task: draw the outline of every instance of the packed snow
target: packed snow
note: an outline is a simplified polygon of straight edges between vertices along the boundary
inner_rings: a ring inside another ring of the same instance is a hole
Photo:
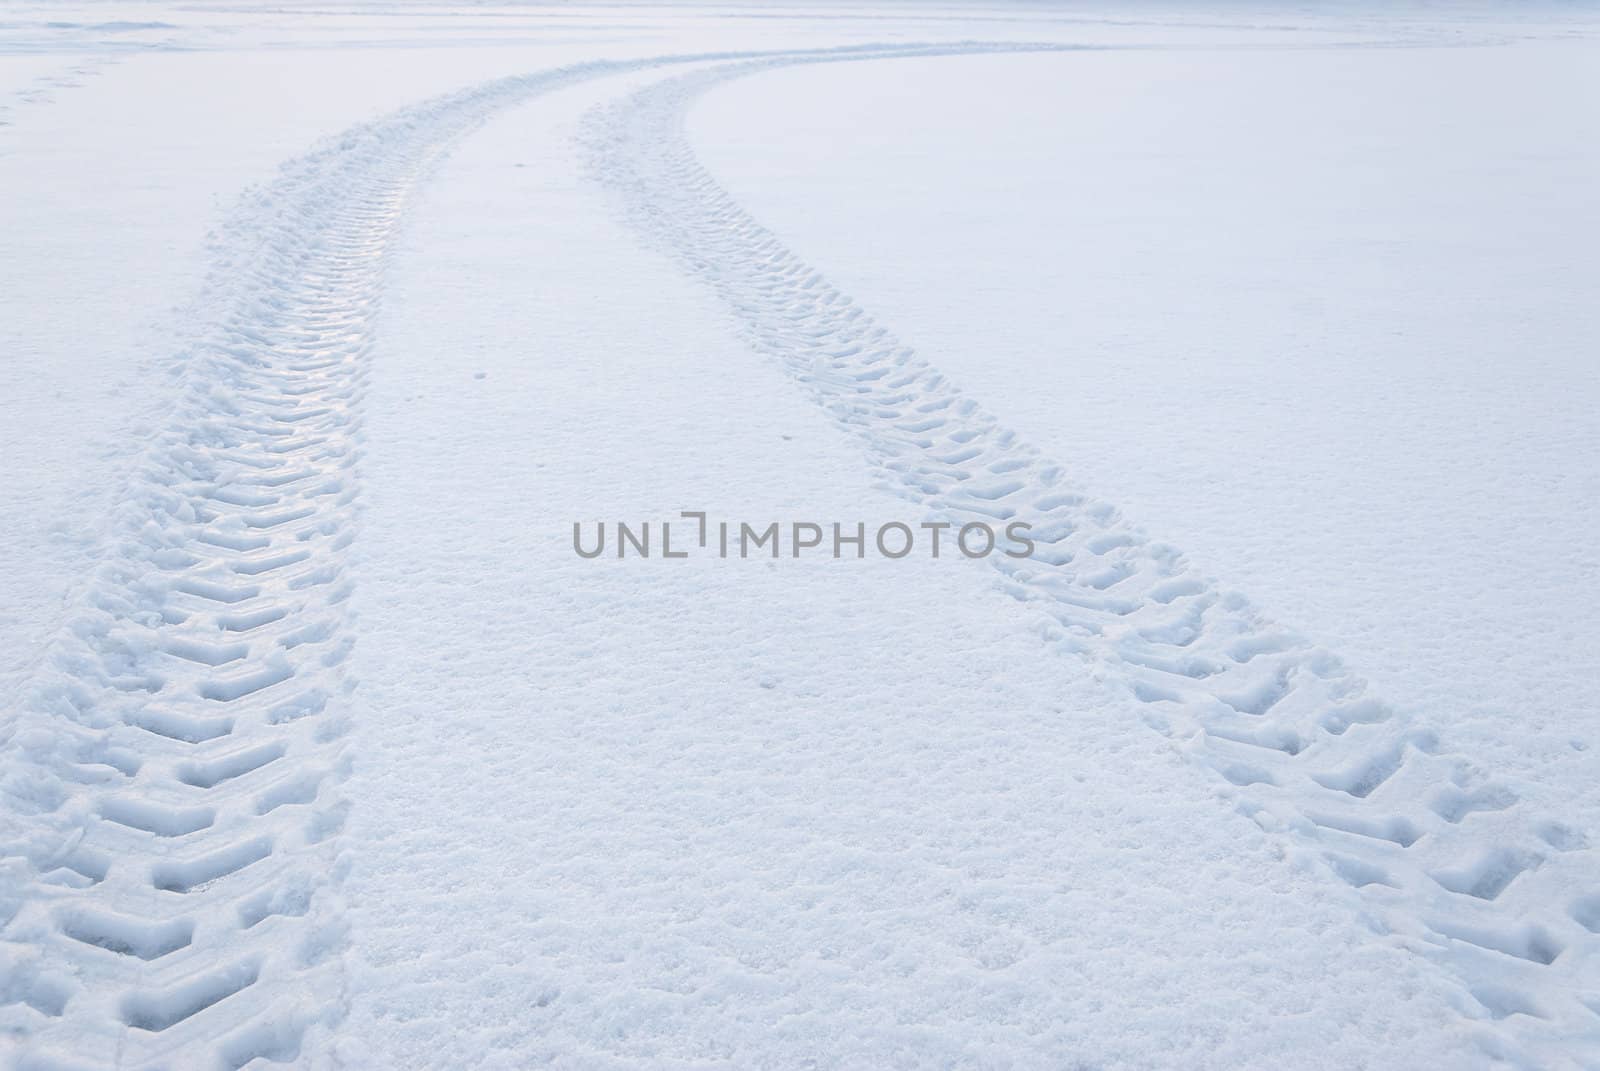
[[[0,12],[0,379],[0,1058],[19,1070],[247,1068],[1600,1068],[1600,557],[1600,377],[1593,358],[1600,331],[1600,12],[1592,7],[1004,3],[163,5],[16,2]],[[1025,529],[1032,554],[970,553],[958,533]]]

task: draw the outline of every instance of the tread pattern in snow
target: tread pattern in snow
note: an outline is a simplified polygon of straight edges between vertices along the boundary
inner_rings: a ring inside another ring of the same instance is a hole
[[[932,521],[1031,521],[1039,552],[1028,561],[992,556],[1006,591],[1042,610],[1050,643],[1093,661],[1131,693],[1147,721],[1232,785],[1242,812],[1305,847],[1357,895],[1374,930],[1438,962],[1459,984],[1459,1006],[1489,1054],[1529,1068],[1600,1066],[1600,869],[1587,836],[1519,800],[1518,793],[1378,697],[1335,656],[1264,619],[1239,596],[1222,593],[1170,547],[1149,541],[1110,506],[1074,490],[1061,467],[1026,445],[750,217],[698,163],[684,134],[683,115],[696,96],[716,84],[780,64],[877,57],[805,57],[745,62],[684,74],[646,88],[596,116],[589,131],[595,173],[620,191],[638,228],[723,298],[754,348],[807,387],[838,424],[860,438],[890,489],[923,507]]]
[[[0,781],[12,827],[1,829],[0,1035],[15,1044],[21,1068],[141,1067],[236,1068],[257,1060],[315,1063],[343,1009],[343,927],[338,891],[350,679],[344,667],[353,642],[346,557],[357,519],[360,405],[384,260],[408,192],[453,140],[492,109],[600,70],[578,69],[490,83],[349,131],[298,162],[241,207],[219,247],[211,297],[201,303],[215,319],[183,361],[187,383],[168,429],[148,449],[116,525],[117,543],[83,595],[83,609],[56,642],[0,758]]]
[[[215,280],[194,315],[212,322],[182,361],[186,384],[168,427],[146,451],[115,527],[116,540],[14,719],[0,725],[0,1035],[20,1069],[237,1068],[256,1061],[322,1065],[343,1010],[343,926],[338,887],[350,678],[343,668],[354,641],[346,560],[358,513],[361,399],[385,259],[407,196],[454,141],[496,110],[585,79],[647,67],[788,53],[722,53],[597,62],[487,82],[352,129],[286,167],[277,181],[244,202],[217,248]],[[797,54],[858,53],[856,46]]]
[[[545,75],[498,80],[354,130],[298,162],[240,213],[220,263],[215,325],[189,359],[188,387],[168,429],[152,446],[121,518],[119,540],[3,742],[0,783],[13,824],[0,832],[0,1036],[17,1045],[18,1067],[238,1067],[254,1061],[318,1063],[343,1009],[338,885],[351,630],[346,562],[358,508],[359,404],[383,259],[407,193],[452,140],[495,109],[582,78],[667,63],[739,58],[728,54],[591,64]],[[1527,1066],[1569,1066],[1600,1045],[1600,884],[1584,834],[1545,817],[1376,698],[1334,657],[1275,627],[1083,494],[746,216],[693,160],[678,123],[694,92],[755,67],[739,65],[647,90],[614,115],[596,150],[651,230],[732,304],[759,350],[781,361],[871,453],[896,488],[940,519],[1028,519],[1043,540],[1032,562],[999,561],[1008,590],[1047,613],[1052,642],[1102,663],[1137,696],[1149,720],[1236,786],[1248,814],[1305,842],[1366,899],[1374,924],[1449,968],[1463,982],[1463,1014],[1480,1021],[1486,1047]],[[1004,45],[794,52],[778,62],[1002,50]]]

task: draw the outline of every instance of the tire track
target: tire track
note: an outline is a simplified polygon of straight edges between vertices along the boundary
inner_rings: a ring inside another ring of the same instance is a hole
[[[384,262],[407,195],[455,138],[492,109],[593,73],[579,70],[492,83],[353,130],[294,164],[232,219],[209,309],[216,321],[187,355],[188,382],[170,426],[146,455],[117,526],[118,539],[15,727],[3,775],[9,804],[29,820],[6,832],[0,1028],[19,1042],[17,1065],[30,1068],[138,1066],[239,1067],[256,1059],[293,1060],[321,1049],[341,1015],[343,926],[337,889],[351,680],[343,667],[353,641],[346,557],[357,521],[360,411]]]
[[[19,719],[4,777],[14,810],[34,819],[11,834],[6,890],[4,1028],[20,1040],[18,1067],[240,1066],[254,1059],[293,1059],[308,1031],[333,1021],[341,1000],[339,900],[328,879],[338,873],[350,681],[343,667],[352,643],[345,556],[354,534],[361,435],[359,413],[383,259],[406,192],[452,131],[449,106],[360,130],[295,164],[233,219],[234,246],[222,254],[215,323],[190,350],[188,381],[171,422],[140,464],[117,525],[118,538]]]
[[[592,63],[488,82],[353,128],[287,166],[273,183],[245,199],[213,250],[214,277],[190,316],[204,325],[180,358],[184,379],[171,419],[137,464],[106,554],[18,710],[0,728],[0,1033],[18,1069],[237,1068],[257,1061],[325,1065],[345,1004],[342,952],[347,941],[339,892],[352,677],[344,668],[355,638],[347,557],[359,519],[360,414],[385,263],[408,197],[455,141],[497,110],[590,78],[658,66],[764,55],[857,54],[855,47],[794,53],[705,53]]]
[[[1169,546],[1149,541],[1112,507],[1072,488],[1063,468],[1024,443],[751,218],[698,163],[683,133],[685,111],[701,93],[724,82],[780,65],[965,52],[954,48],[861,55],[768,58],[724,65],[655,83],[591,118],[587,135],[595,175],[618,192],[638,230],[724,299],[751,346],[801,384],[844,430],[858,437],[888,487],[925,510],[930,521],[1030,521],[1040,548],[1030,561],[992,557],[1004,591],[1040,609],[1048,643],[1088,660],[1135,698],[1145,721],[1228,782],[1244,813],[1351,886],[1371,929],[1437,963],[1458,985],[1455,1002],[1489,1057],[1529,1068],[1600,1067],[1600,863],[1586,834],[1536,810],[1467,756],[1447,750],[1432,731],[1375,696],[1337,657],[1263,618],[1237,595],[1222,593]]]

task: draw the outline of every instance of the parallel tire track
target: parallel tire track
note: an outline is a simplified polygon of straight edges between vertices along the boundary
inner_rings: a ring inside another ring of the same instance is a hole
[[[1150,542],[1109,507],[1072,489],[1061,467],[1026,445],[750,217],[698,163],[683,133],[685,109],[709,87],[781,64],[907,55],[882,51],[874,56],[788,57],[741,62],[684,74],[650,86],[596,115],[588,131],[595,175],[619,192],[638,228],[726,301],[753,349],[777,362],[864,446],[889,486],[940,521],[1031,521],[1040,551],[1029,561],[993,557],[1006,591],[1042,610],[1049,642],[1098,664],[1136,699],[1147,721],[1233,785],[1243,813],[1310,850],[1333,875],[1357,889],[1372,928],[1438,963],[1460,984],[1458,1006],[1490,1057],[1537,1068],[1600,1067],[1600,855],[1584,833],[1530,807],[1514,791],[1378,697],[1334,655],[1267,621],[1237,596],[1223,594],[1170,547]]]
[[[183,358],[184,386],[167,429],[147,448],[113,529],[117,536],[20,709],[0,725],[0,1038],[18,1069],[236,1068],[259,1061],[323,1066],[345,1004],[341,957],[346,938],[338,890],[351,688],[345,665],[354,640],[346,560],[359,510],[360,410],[385,259],[408,195],[455,140],[496,110],[581,80],[648,67],[776,53],[714,53],[588,64],[489,82],[351,129],[297,162],[240,207],[215,251],[216,275],[195,316],[208,322]]]
[[[583,78],[667,63],[739,58],[728,53],[599,64],[489,83],[354,130],[298,162],[240,213],[220,260],[213,325],[190,354],[187,386],[167,431],[151,446],[119,521],[119,538],[24,709],[7,725],[0,774],[9,823],[0,833],[0,1027],[21,1067],[237,1067],[256,1061],[319,1063],[343,1008],[339,876],[351,633],[345,560],[358,512],[359,409],[384,258],[408,193],[452,141],[494,110]],[[1583,1052],[1600,1050],[1600,890],[1584,834],[1545,817],[1376,698],[1332,656],[1271,625],[1065,483],[1060,468],[1040,458],[751,221],[696,164],[678,128],[683,108],[708,85],[772,63],[988,50],[998,45],[790,53],[673,81],[635,96],[605,124],[596,152],[650,230],[731,303],[757,349],[781,361],[867,448],[901,493],[946,520],[1028,518],[1044,538],[1033,562],[999,562],[1007,589],[1049,615],[1052,642],[1107,665],[1146,708],[1148,720],[1230,781],[1257,822],[1306,842],[1367,899],[1375,924],[1452,970],[1490,1051],[1526,1066],[1583,1066]]]

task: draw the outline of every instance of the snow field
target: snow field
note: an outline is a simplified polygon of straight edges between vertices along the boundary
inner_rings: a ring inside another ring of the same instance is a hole
[[[457,151],[425,193],[392,276],[377,358],[397,371],[370,392],[358,606],[365,631],[352,663],[361,682],[349,838],[363,846],[348,877],[354,998],[342,1050],[372,1066],[428,1066],[440,1051],[479,1067],[935,1066],[1230,1067],[1296,1063],[1312,1038],[1327,1067],[1476,1058],[1430,964],[1368,934],[1351,909],[1354,891],[1285,861],[1258,827],[1227,815],[1209,781],[1067,658],[1042,658],[1030,611],[993,591],[989,566],[952,560],[581,560],[570,549],[569,520],[701,508],[757,518],[809,514],[916,518],[862,466],[859,451],[816,407],[728,334],[719,304],[662,258],[639,258],[610,198],[583,180],[572,138],[586,114],[654,74],[574,88],[497,117]],[[458,311],[439,317],[425,294]]]
[[[995,342],[1062,336],[1056,319],[937,284],[904,315],[917,280],[865,283],[897,316],[845,289],[810,256],[860,258],[849,226],[772,223],[700,160],[691,109],[784,78],[825,113],[869,69],[939,82],[920,107],[1000,129],[1017,84],[1170,47],[1180,79],[1200,47],[1290,58],[1380,42],[1461,76],[1432,46],[1504,60],[1526,32],[1552,61],[1585,32],[1504,18],[1117,19],[1078,10],[712,13],[647,7],[563,12],[229,11],[53,26],[28,8],[0,28],[10,51],[85,52],[66,72],[11,74],[0,167],[27,180],[10,206],[9,349],[44,359],[11,365],[18,460],[8,524],[7,710],[0,727],[0,1033],[17,1068],[320,1066],[1590,1067],[1600,1046],[1600,900],[1580,714],[1559,715],[1553,744],[1485,715],[1468,718],[1359,676],[1327,642],[1337,628],[1289,629],[1105,502],[1117,446],[1089,435],[1093,493],[1048,415],[1075,389],[1071,373],[986,376]],[[1518,205],[1523,223],[1480,226],[1445,292],[1520,301],[1536,368],[1563,375],[1583,348],[1584,210],[1549,228],[1515,191],[1571,198],[1588,155],[1547,148],[1558,121],[1513,136],[1505,184],[1441,153],[1466,179],[1404,247],[1446,241],[1463,205]],[[725,516],[1031,524],[1040,549],[1031,559],[585,561],[570,550],[572,522],[674,516],[684,508]],[[251,125],[170,84],[178,72],[255,69],[256,113],[273,131],[230,157],[205,134]],[[1584,445],[1582,368],[1511,405],[1516,443]],[[867,173],[904,174],[872,153],[900,90],[831,112]],[[176,348],[136,360],[126,307],[147,309],[193,287]],[[1549,518],[1593,476],[1549,471],[1530,492],[1493,493]],[[1572,709],[1582,709],[1581,626],[1544,629]],[[94,177],[108,146],[137,155],[151,131],[171,140],[125,189]],[[199,256],[193,202],[258,179]],[[985,200],[933,230],[984,255]],[[354,57],[420,46],[416,85]],[[931,328],[964,344],[958,391],[941,354],[906,342]],[[1405,133],[1378,123],[1340,141],[1380,159]],[[1023,436],[975,400],[991,388],[1048,437]],[[754,153],[781,217],[792,162]],[[1007,61],[985,104],[960,69]],[[1354,293],[1362,284],[1331,239],[1328,278]],[[891,212],[873,242],[922,249]],[[1562,571],[1585,563],[1564,528],[1551,536]],[[148,279],[132,269],[155,242],[175,242]],[[1189,506],[1176,527],[1227,548]],[[69,308],[76,287],[86,331],[35,310]],[[756,88],[732,118],[773,122]],[[1509,602],[1512,638],[1545,627]],[[320,80],[298,81],[301,55],[321,50]],[[77,546],[46,550],[39,515]],[[1581,621],[1581,585],[1556,600]],[[1394,311],[1363,290],[1372,324]],[[1101,422],[1121,394],[1097,385]],[[1338,459],[1306,451],[1325,482]]]

